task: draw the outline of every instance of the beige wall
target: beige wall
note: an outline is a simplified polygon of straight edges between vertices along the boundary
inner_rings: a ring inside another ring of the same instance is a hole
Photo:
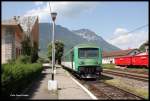
[[[6,63],[7,61],[8,60],[12,58],[12,48],[13,50],[12,43],[13,37],[12,30],[10,28],[2,27],[2,42],[3,40],[2,45],[2,54],[1,52],[2,56],[2,63]]]
[[[0,62],[5,63],[5,40],[4,36],[5,28],[2,28],[1,39],[2,40],[1,47],[2,45],[1,50],[1,59],[2,61]]]
[[[7,60],[9,60],[13,58],[16,58],[16,55],[18,55],[16,52],[16,48],[21,49],[21,43],[22,37],[18,35],[23,35],[19,33],[21,33],[20,29],[17,29],[17,27],[11,26],[4,26],[6,27],[2,27],[2,34],[1,32],[2,37],[0,38],[2,38],[2,42],[1,46],[2,46],[1,56],[2,60],[1,62],[3,63],[7,63]]]

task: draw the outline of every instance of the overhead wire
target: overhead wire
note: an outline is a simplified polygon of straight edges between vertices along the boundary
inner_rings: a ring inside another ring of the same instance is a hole
[[[143,28],[148,26],[148,24],[146,24],[144,25],[139,27],[133,30],[126,33],[125,34],[131,33]]]
[[[126,34],[128,34],[134,32],[143,28],[148,27],[149,24],[144,24],[146,25],[143,25],[130,31],[129,32],[121,33],[125,35]],[[112,38],[111,39],[111,40],[115,38],[116,37]]]
[[[51,6],[49,1],[50,12],[51,14]]]

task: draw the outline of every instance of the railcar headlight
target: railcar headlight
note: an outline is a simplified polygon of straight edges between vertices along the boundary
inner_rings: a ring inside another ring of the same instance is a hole
[[[82,61],[79,62],[81,65],[85,63]]]
[[[97,64],[99,64],[98,60],[96,63]]]

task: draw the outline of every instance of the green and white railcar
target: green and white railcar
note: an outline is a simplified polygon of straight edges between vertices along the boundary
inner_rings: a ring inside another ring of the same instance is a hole
[[[74,47],[63,56],[63,60],[62,65],[78,74],[82,78],[95,78],[100,77],[102,70],[101,63],[102,65],[102,49],[99,47],[93,44],[80,44]]]

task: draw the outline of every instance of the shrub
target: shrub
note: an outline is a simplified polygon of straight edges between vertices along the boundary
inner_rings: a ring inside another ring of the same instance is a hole
[[[29,83],[33,81],[33,79],[35,79],[41,72],[43,68],[42,69],[42,64],[37,63],[31,64],[24,64],[19,63],[15,64],[3,64],[2,67],[2,72],[1,70],[2,74],[2,96],[8,96],[11,94],[9,93],[16,94],[18,92],[22,91]]]
[[[36,61],[39,63],[49,63],[51,61],[45,58],[40,58]]]
[[[12,58],[14,59],[10,59],[6,61],[10,64],[11,64],[15,63],[16,59]]]
[[[31,57],[26,55],[24,56],[22,56],[24,55],[20,56],[17,58],[16,63],[21,63],[26,64],[27,63],[31,63]]]
[[[36,61],[39,63],[44,63],[44,59],[40,58]]]
[[[51,61],[49,59],[45,59],[44,62],[45,63],[49,63]]]

